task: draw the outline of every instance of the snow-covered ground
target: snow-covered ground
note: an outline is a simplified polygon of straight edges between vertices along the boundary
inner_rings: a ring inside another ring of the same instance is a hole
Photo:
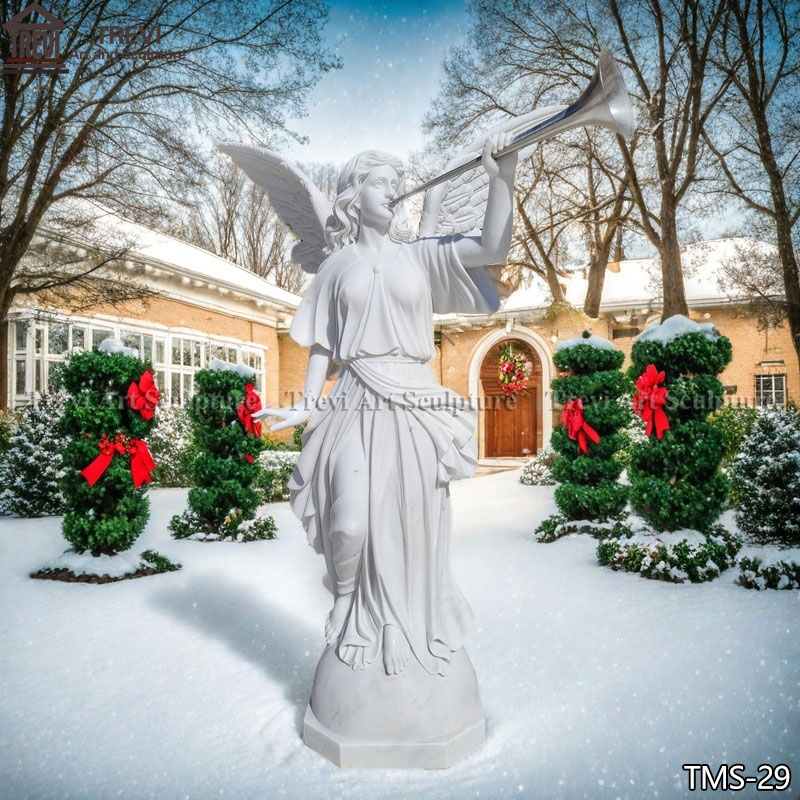
[[[521,797],[554,798],[677,797],[688,793],[683,763],[743,763],[754,776],[759,763],[789,763],[800,786],[800,592],[747,591],[734,584],[732,570],[707,585],[670,585],[597,566],[594,539],[581,535],[539,545],[529,535],[540,519],[553,511],[552,488],[521,486],[515,470],[452,484],[456,530],[454,568],[479,622],[468,647],[478,674],[487,716],[487,742],[481,751],[447,771],[341,771],[304,746],[299,736],[330,599],[322,583],[323,561],[306,544],[302,530],[285,503],[269,506],[279,525],[279,540],[245,544],[175,542],[166,535],[167,518],[184,507],[183,490],[154,490],[152,518],[136,549],[155,548],[184,564],[179,572],[99,586],[30,580],[27,573],[52,560],[63,549],[58,520],[0,519],[0,607],[3,611],[0,656],[0,796],[9,800],[59,798],[290,798]]]

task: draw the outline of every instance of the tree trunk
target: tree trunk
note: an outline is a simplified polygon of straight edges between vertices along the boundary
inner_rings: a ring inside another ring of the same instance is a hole
[[[584,313],[591,318],[599,318],[604,283],[613,236],[607,236],[606,241],[601,248],[596,250],[589,268],[587,292],[584,304]]]
[[[553,304],[559,305],[567,303],[563,290],[559,281],[559,276],[554,267],[548,262],[545,267],[547,281],[553,300]]]
[[[791,228],[785,206],[784,206],[781,213],[776,214],[777,237],[779,253],[781,258],[786,302],[786,310],[792,342],[795,349],[798,365],[800,365],[800,275],[796,255],[792,245]]]
[[[675,217],[675,207],[664,198],[662,205],[661,220],[661,245],[660,250],[663,292],[663,302],[662,321],[676,314],[688,316],[688,308],[683,280],[680,246]]]
[[[6,289],[0,296],[0,411],[9,407],[9,393],[11,377],[8,367],[9,363],[9,349],[10,343],[8,319],[7,319],[10,306],[10,292]]]

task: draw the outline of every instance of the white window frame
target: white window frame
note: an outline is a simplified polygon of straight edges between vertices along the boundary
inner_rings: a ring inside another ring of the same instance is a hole
[[[9,326],[8,371],[8,402],[13,409],[23,406],[37,399],[41,392],[36,387],[36,377],[38,373],[40,387],[44,389],[49,364],[62,362],[73,347],[73,330],[83,329],[84,345],[92,348],[94,331],[101,330],[118,339],[126,332],[146,336],[152,336],[152,349],[144,356],[152,358],[157,384],[165,401],[178,405],[184,405],[186,397],[172,398],[172,374],[179,374],[182,390],[187,379],[193,389],[193,374],[208,366],[209,347],[225,347],[228,363],[245,364],[254,359],[260,359],[262,369],[256,370],[255,387],[263,395],[266,389],[265,367],[267,346],[184,328],[175,328],[129,319],[121,320],[104,315],[88,316],[72,316],[32,310],[13,311],[6,322]],[[67,349],[61,354],[49,354],[49,332],[51,325],[67,324]],[[173,341],[188,340],[192,342],[191,364],[171,365]],[[16,367],[18,360],[25,363],[25,394],[16,393]],[[16,348],[16,323],[25,323],[28,327],[24,350]],[[41,330],[41,353],[37,355],[34,345],[36,329]],[[194,362],[195,345],[199,345],[199,366]],[[158,361],[158,344],[163,345],[164,357]]]
[[[785,408],[787,396],[786,387],[787,373],[757,373],[755,376],[755,388],[754,403],[756,407],[763,408],[776,407]],[[776,389],[776,379],[780,379],[781,383],[781,390]],[[765,391],[764,384],[768,381],[770,385],[768,390]],[[780,401],[775,399],[779,393],[781,397]]]

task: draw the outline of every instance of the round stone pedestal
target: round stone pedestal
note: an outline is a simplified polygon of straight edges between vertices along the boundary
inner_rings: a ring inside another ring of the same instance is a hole
[[[310,702],[304,722],[304,740],[307,745],[341,767],[412,767],[434,769],[446,768],[480,747],[485,739],[484,715],[475,673],[465,648],[455,652],[448,675],[442,676],[428,674],[412,656],[407,669],[401,675],[387,676],[380,658],[364,670],[354,670],[339,660],[333,647],[326,647],[317,667]]]

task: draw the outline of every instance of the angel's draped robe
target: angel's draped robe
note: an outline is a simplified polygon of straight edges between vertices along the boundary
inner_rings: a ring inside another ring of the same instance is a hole
[[[292,510],[301,521],[315,550],[325,555],[328,571],[337,593],[355,592],[339,642],[339,656],[351,664],[356,647],[367,665],[381,653],[383,625],[397,625],[404,633],[416,658],[428,673],[444,675],[472,625],[472,613],[452,575],[449,554],[452,529],[449,481],[472,476],[477,464],[476,411],[454,393],[438,384],[429,361],[434,357],[433,312],[489,313],[497,310],[500,301],[484,268],[464,268],[454,243],[463,236],[453,235],[403,243],[393,256],[370,262],[349,245],[328,257],[306,291],[291,324],[290,334],[301,346],[321,345],[341,367],[329,396],[313,411],[303,434],[303,448],[289,484]]]

